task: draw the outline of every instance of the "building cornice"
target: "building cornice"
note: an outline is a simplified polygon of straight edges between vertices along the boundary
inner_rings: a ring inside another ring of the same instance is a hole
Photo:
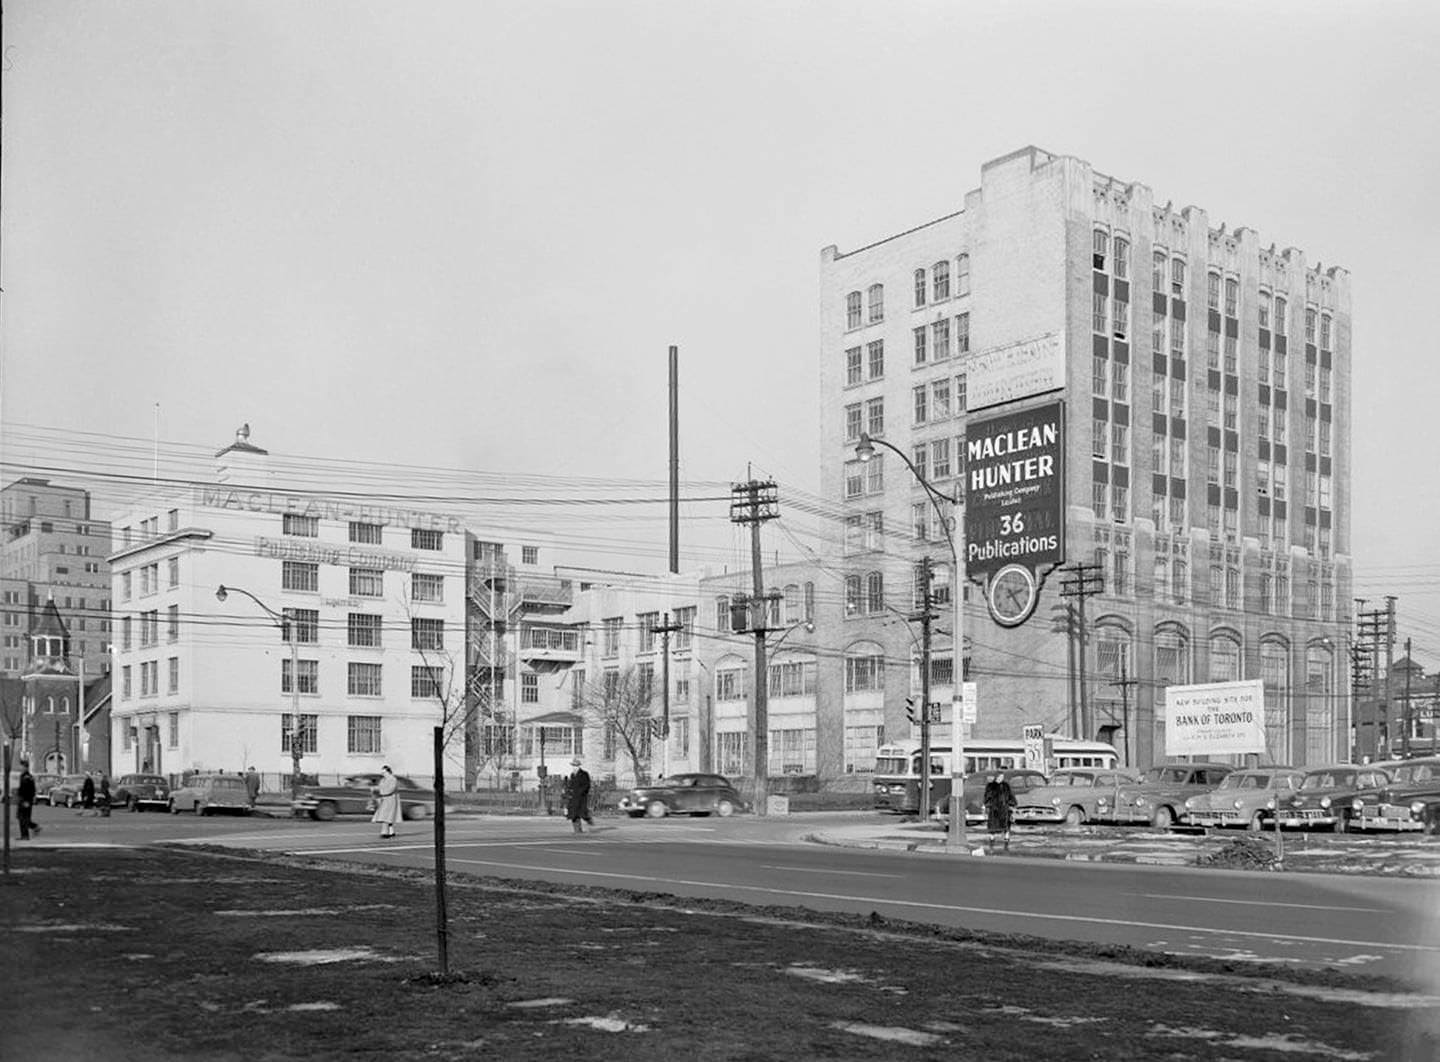
[[[106,559],[111,565],[147,550],[190,539],[208,540],[213,537],[214,531],[196,527],[191,527],[178,530],[122,549],[109,555]]]

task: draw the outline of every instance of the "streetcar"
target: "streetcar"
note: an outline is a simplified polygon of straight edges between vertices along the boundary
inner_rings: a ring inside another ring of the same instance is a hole
[[[919,813],[921,744],[914,740],[886,743],[878,749],[873,780],[874,807],[878,810],[908,814]],[[1119,761],[1119,754],[1112,744],[1045,735],[1046,762],[1042,768],[1048,775],[1053,770],[1076,767],[1115,768]],[[1026,768],[1025,744],[1022,740],[972,739],[964,744],[964,773],[968,775]],[[947,741],[932,741],[930,752],[930,807],[936,807],[951,792],[952,745]]]

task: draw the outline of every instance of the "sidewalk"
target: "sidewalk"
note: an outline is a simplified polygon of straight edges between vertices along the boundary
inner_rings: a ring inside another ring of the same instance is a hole
[[[970,825],[965,834],[970,855],[989,859],[1022,857],[1171,866],[1213,865],[1233,868],[1264,869],[1275,864],[1276,840],[1273,832],[1211,831],[1204,835],[1176,834],[1143,828],[1083,827],[1077,829],[1017,826],[1012,833],[1009,851],[986,852],[987,835],[982,825]],[[1283,834],[1283,870],[1294,871],[1405,877],[1440,878],[1440,838],[1419,836],[1373,836],[1291,833]],[[877,815],[875,822],[812,824],[805,839],[821,844],[945,855],[949,850],[944,826]]]

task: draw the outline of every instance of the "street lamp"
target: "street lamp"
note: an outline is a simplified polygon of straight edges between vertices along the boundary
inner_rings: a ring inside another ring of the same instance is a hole
[[[290,644],[291,658],[291,669],[292,719],[290,734],[290,746],[292,761],[292,799],[298,799],[301,782],[302,730],[299,709],[298,631],[291,628],[291,624],[283,614],[272,609],[252,593],[242,588],[232,586],[228,587],[222,584],[217,589],[215,597],[219,602],[224,603],[230,592],[238,592],[249,598],[272,619]]]
[[[855,449],[856,457],[863,462],[875,457],[876,446],[883,446],[896,454],[926,492],[944,530],[952,559],[951,584],[953,664],[952,669],[952,742],[951,792],[947,848],[957,855],[966,850],[966,834],[964,804],[964,744],[963,715],[964,645],[963,630],[964,544],[963,499],[959,490],[953,497],[942,493],[926,479],[902,450],[885,440],[862,433]],[[921,801],[922,822],[928,819],[930,775],[929,751],[930,741],[929,705],[925,704],[921,714],[922,768]],[[924,675],[928,678],[930,663],[928,651],[923,660]],[[942,502],[950,506],[949,517],[942,507]]]

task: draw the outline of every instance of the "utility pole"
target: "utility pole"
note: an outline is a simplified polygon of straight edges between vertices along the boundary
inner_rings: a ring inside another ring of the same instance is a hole
[[[1079,703],[1081,732],[1078,736],[1083,740],[1092,740],[1094,731],[1090,708],[1086,679],[1087,635],[1085,604],[1086,598],[1103,592],[1103,573],[1098,565],[1078,562],[1061,569],[1067,572],[1059,594],[1063,597],[1073,597],[1077,599],[1076,624],[1078,645]]]
[[[1386,595],[1386,665],[1384,691],[1385,697],[1384,703],[1387,736],[1391,734],[1390,722],[1391,715],[1392,682],[1395,639],[1395,603],[1397,599],[1395,595]],[[1388,759],[1393,743],[1393,737],[1387,746],[1386,753]]]
[[[1057,603],[1052,608],[1052,632],[1065,634],[1067,645],[1067,730],[1071,738],[1079,738],[1079,722],[1077,716],[1076,665],[1075,653],[1076,619],[1074,606],[1068,603]]]
[[[1361,608],[1357,613],[1357,630],[1356,661],[1359,677],[1364,681],[1369,707],[1368,713],[1373,730],[1372,752],[1378,760],[1388,757],[1388,727],[1378,674],[1382,629],[1387,613],[1384,609],[1365,610]],[[1357,605],[1363,606],[1365,599],[1357,599]]]
[[[920,822],[928,822],[931,808],[931,775],[930,762],[932,709],[931,704],[932,612],[932,592],[933,564],[927,555],[919,563],[921,611],[919,617],[922,627],[921,652],[921,711],[920,716],[921,758],[919,802]],[[952,806],[963,794],[952,793]]]
[[[1112,682],[1108,685],[1120,687],[1122,697],[1122,730],[1124,734],[1124,762],[1126,767],[1130,766],[1129,710],[1128,695],[1128,689],[1133,686],[1138,685],[1138,680],[1128,679],[1126,660],[1123,654],[1120,661],[1120,679]]]
[[[1407,636],[1405,644],[1405,652],[1406,668],[1404,702],[1402,717],[1402,757],[1409,759],[1411,751],[1410,745],[1412,728],[1411,711],[1411,682],[1413,670],[1413,659],[1411,655],[1411,638]]]
[[[662,634],[662,713],[660,735],[662,746],[662,777],[668,776],[668,762],[670,723],[670,634],[681,631],[683,627],[678,623],[671,623],[670,614],[667,610],[664,614],[662,625],[651,628],[652,632]]]
[[[753,768],[755,787],[755,808],[757,814],[765,815],[768,793],[768,672],[766,658],[766,599],[763,580],[760,532],[761,524],[778,516],[778,495],[774,481],[752,481],[732,486],[731,523],[751,525],[752,572],[751,629],[755,639]]]
[[[678,399],[678,347],[672,344],[669,348],[669,543],[669,569],[672,574],[679,573],[679,508],[678,504],[679,488]]]

